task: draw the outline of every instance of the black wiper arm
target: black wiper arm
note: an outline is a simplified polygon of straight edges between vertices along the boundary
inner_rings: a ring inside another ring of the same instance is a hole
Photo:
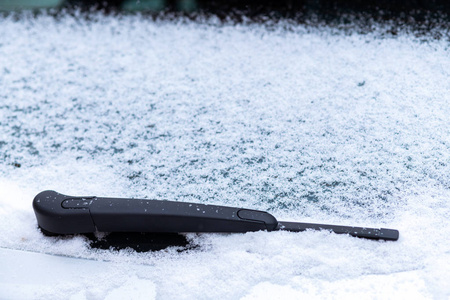
[[[76,197],[60,194],[54,191],[43,191],[34,198],[33,205],[39,227],[49,234],[75,234],[99,232],[142,232],[165,233],[194,232],[227,232],[232,233],[264,230],[271,231],[284,230],[298,232],[310,229],[320,230],[322,229],[341,234],[348,234],[356,237],[385,240],[397,240],[399,236],[399,231],[391,229],[382,229],[288,222],[278,222],[276,218],[267,212],[241,208],[181,202],[154,200],[114,198],[94,197]]]
[[[398,240],[399,236],[399,232],[398,230],[382,228],[353,227],[352,226],[330,225],[324,224],[304,223],[290,222],[280,221],[278,230],[283,230],[293,232],[300,232],[308,230],[327,230],[333,232],[337,234],[348,234],[355,237],[372,239],[383,240],[389,240],[394,241]]]

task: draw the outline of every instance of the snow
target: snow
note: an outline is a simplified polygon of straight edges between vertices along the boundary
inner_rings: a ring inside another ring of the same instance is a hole
[[[92,14],[89,20],[79,16],[1,17],[0,26],[0,247],[92,259],[87,262],[107,266],[84,272],[67,267],[56,280],[57,284],[40,289],[29,287],[39,283],[39,278],[22,289],[23,295],[37,298],[112,299],[127,295],[134,298],[183,299],[332,298],[357,297],[394,298],[411,296],[442,299],[450,297],[447,280],[450,276],[450,203],[450,56],[448,40],[423,39],[402,31],[394,37],[383,33],[383,24],[370,33],[349,33],[326,27],[308,27],[281,22],[271,26],[256,24],[222,24],[212,19],[201,23],[186,20],[154,21],[137,16],[107,16]],[[179,253],[176,248],[147,253],[90,249],[84,237],[55,238],[43,236],[38,229],[31,202],[36,194],[49,188],[65,194],[149,198],[238,206],[268,211],[281,220],[392,228],[401,230],[398,242],[379,242],[322,232],[289,233],[285,232],[234,234],[187,234],[189,241],[199,247]],[[0,284],[6,284],[15,270],[3,260]],[[60,265],[49,255],[50,267]],[[81,271],[85,260],[75,260]],[[43,267],[45,274],[53,268]]]

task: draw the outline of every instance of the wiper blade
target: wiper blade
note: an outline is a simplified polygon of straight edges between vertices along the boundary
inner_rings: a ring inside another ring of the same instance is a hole
[[[340,234],[348,234],[355,237],[383,240],[398,240],[399,232],[393,229],[357,227],[277,221],[275,217],[268,213],[263,211],[232,207],[171,201],[122,198],[111,198],[90,196],[84,197],[67,196],[53,191],[43,191],[36,196],[33,201],[33,206],[39,226],[44,232],[51,234],[81,234],[99,232],[138,232],[161,233],[200,232],[225,232],[232,233],[256,231],[262,230],[273,231],[283,230],[297,232],[308,230],[327,230]]]
[[[382,240],[389,240],[394,241],[398,240],[399,236],[399,231],[394,229],[378,228],[356,227],[351,226],[331,225],[324,224],[306,223],[290,222],[280,221],[278,230],[283,230],[293,232],[300,232],[308,230],[327,230],[337,234],[348,234],[355,237],[371,239]]]

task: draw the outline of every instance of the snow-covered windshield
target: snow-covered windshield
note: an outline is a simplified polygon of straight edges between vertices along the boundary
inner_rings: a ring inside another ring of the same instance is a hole
[[[110,261],[107,276],[87,272],[76,282],[61,281],[36,291],[36,298],[70,296],[105,298],[116,289],[151,289],[153,296],[160,299],[223,299],[316,296],[377,295],[382,298],[408,294],[445,299],[450,292],[445,278],[449,278],[450,194],[450,54],[448,38],[417,37],[407,30],[388,35],[382,24],[368,33],[349,32],[326,26],[310,26],[282,21],[272,24],[222,22],[212,18],[202,22],[185,19],[156,20],[138,16],[107,16],[95,13],[89,18],[70,16],[1,17],[0,27],[0,247]],[[258,232],[242,234],[187,234],[188,240],[197,247],[183,252],[177,247],[146,253],[92,249],[84,237],[54,238],[41,235],[30,203],[35,195],[49,188],[65,194],[147,198],[237,206],[268,211],[280,220],[394,228],[401,230],[399,242],[379,242],[322,232]],[[3,270],[3,281],[9,275]]]

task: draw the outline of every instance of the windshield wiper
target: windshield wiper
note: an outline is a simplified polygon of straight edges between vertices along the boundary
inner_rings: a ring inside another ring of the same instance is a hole
[[[39,227],[48,234],[79,234],[99,232],[127,232],[164,233],[213,232],[239,233],[264,230],[269,231],[286,231],[299,232],[307,230],[327,230],[339,234],[347,234],[355,237],[379,240],[387,240],[396,241],[399,237],[399,230],[380,228],[373,228],[317,224],[279,221],[273,216],[267,212],[242,208],[171,201],[122,198],[110,198],[90,196],[84,197],[77,197],[60,194],[54,191],[43,191],[34,198],[33,205]]]

